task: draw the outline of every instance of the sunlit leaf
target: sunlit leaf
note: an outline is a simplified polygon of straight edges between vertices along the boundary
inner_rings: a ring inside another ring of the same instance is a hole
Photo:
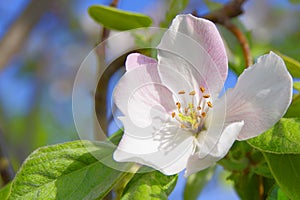
[[[17,174],[12,184],[9,200],[20,199],[28,200],[35,199],[61,199],[65,200],[82,199],[95,199],[104,197],[111,189],[126,173],[115,170],[105,165],[95,158],[91,153],[98,155],[98,158],[107,159],[113,161],[112,159],[113,145],[105,142],[95,144],[87,141],[75,141],[41,148],[32,153],[26,160]]]
[[[152,19],[148,16],[138,13],[130,12],[107,6],[101,5],[96,5],[89,7],[88,12],[89,14],[94,20],[102,25],[107,28],[121,31],[134,29],[144,27],[149,27],[152,23]]]
[[[252,146],[262,151],[281,154],[294,153],[300,154],[300,119],[288,118],[283,118],[270,129],[259,136],[251,139],[247,141],[252,145]]]
[[[266,153],[265,151],[264,155],[275,178],[277,183],[281,189],[289,198],[290,199],[300,199],[300,170],[299,172],[300,166],[300,155],[298,154],[278,154]]]
[[[185,187],[184,192],[184,199],[187,200],[196,200],[197,198],[200,194],[204,187],[211,179],[215,171],[215,167],[211,167],[209,168],[208,168],[199,172],[188,177]]]
[[[121,200],[167,200],[170,193],[171,193],[175,186],[177,181],[177,175],[169,176],[167,176],[157,171],[152,171],[154,172],[142,173],[137,173],[130,182],[129,182],[124,190]]]
[[[0,189],[0,199],[2,200],[6,200],[9,196],[11,188],[11,183],[8,184],[4,186],[4,187]]]
[[[300,78],[300,62],[299,62],[296,60],[290,57],[278,52],[276,52],[278,55],[282,57],[285,62],[286,65],[289,71],[294,78]]]

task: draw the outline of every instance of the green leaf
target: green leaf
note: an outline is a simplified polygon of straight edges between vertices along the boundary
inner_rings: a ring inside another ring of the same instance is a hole
[[[188,177],[185,187],[184,192],[184,199],[187,200],[196,200],[202,191],[204,187],[209,181],[213,176],[215,170],[215,166],[214,166],[201,171]]]
[[[96,5],[89,7],[88,12],[91,17],[98,23],[102,24],[105,27],[111,29],[122,31],[134,29],[144,27],[149,27],[152,23],[152,19],[149,17],[145,15],[138,13],[124,11],[116,8],[102,5]]]
[[[161,22],[160,26],[166,28],[170,25],[171,21],[175,18],[176,15],[180,13],[185,9],[189,2],[189,0],[170,0],[169,7],[167,10],[165,17],[165,20]]]
[[[18,199],[30,200],[33,199],[60,199],[64,200],[83,199],[95,199],[104,197],[112,188],[126,173],[115,170],[101,163],[98,159],[106,159],[106,161],[114,162],[112,158],[112,153],[115,147],[110,143],[106,142],[96,143],[85,141],[75,141],[41,148],[32,153],[26,160],[17,174],[12,184],[9,200]],[[97,160],[93,155],[97,155]]]
[[[293,86],[296,90],[300,91],[300,82],[295,82],[294,81]]]
[[[11,187],[11,183],[10,183],[6,185],[2,188],[1,187],[0,194],[0,199],[2,200],[6,200],[8,197],[10,193]]]
[[[285,115],[283,116],[286,118],[300,118],[300,94],[297,94],[293,96],[292,102]]]
[[[281,154],[289,154],[291,153],[296,154],[300,154],[300,119],[294,118],[283,118],[270,129],[259,136],[248,140],[249,144],[258,149],[262,151],[267,152]]]
[[[258,200],[260,199],[259,190],[259,178],[257,175],[253,174],[246,174],[242,172],[234,172],[229,178],[229,179],[234,181],[234,187],[237,193],[241,199],[246,200]]]
[[[120,141],[123,135],[124,131],[123,129],[120,129],[118,130],[113,134],[109,137],[109,141],[113,143],[115,145],[117,145]]]
[[[226,170],[229,171],[242,171],[249,167],[249,160],[247,156],[248,152],[249,152],[254,149],[246,142],[244,141],[235,141],[235,142],[226,156],[226,157],[217,162]]]
[[[274,177],[277,183],[283,192],[291,199],[300,199],[300,170],[299,172],[300,166],[300,155],[296,154],[277,154],[267,153],[265,152],[263,153],[266,159]]]
[[[169,176],[167,176],[157,171],[152,171],[154,172],[144,173],[137,173],[130,182],[129,182],[124,190],[121,200],[163,200],[167,200],[168,199],[168,195],[171,193],[175,186],[177,181],[177,175]]]
[[[289,200],[289,199],[282,191],[276,183],[275,185],[271,190],[267,199],[268,200]]]
[[[284,60],[288,70],[294,78],[300,78],[300,62],[299,62],[296,60],[290,57],[279,52],[276,52],[276,54],[277,54]]]

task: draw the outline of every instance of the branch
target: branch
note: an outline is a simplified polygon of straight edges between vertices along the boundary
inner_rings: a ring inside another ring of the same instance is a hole
[[[2,180],[4,184],[5,185],[9,183],[14,177],[15,174],[7,155],[6,147],[3,134],[0,128],[0,173]]]
[[[239,42],[242,48],[244,57],[245,59],[246,66],[245,68],[252,65],[253,63],[253,62],[250,49],[249,44],[246,37],[242,31],[234,24],[230,21],[228,19],[224,25],[227,29],[233,33]]]
[[[15,21],[8,30],[3,37],[0,42],[0,70],[2,70],[8,63],[15,54],[21,49],[30,33],[32,29],[39,21],[44,12],[48,9],[50,4],[53,1],[45,0],[32,0],[27,7],[23,12]]]
[[[244,57],[245,59],[246,68],[251,65],[253,64],[250,48],[246,37],[242,31],[236,26],[232,23],[231,19],[240,15],[243,13],[243,7],[242,9],[243,4],[248,0],[234,0],[226,4],[221,8],[212,12],[202,16],[198,16],[209,20],[215,23],[221,24],[221,25],[225,26],[228,30],[232,32],[239,42],[242,48]],[[197,16],[196,12],[194,15]]]
[[[95,130],[99,129],[98,128],[97,124],[99,123],[101,128],[103,132],[107,133],[107,130],[108,122],[106,118],[107,111],[106,106],[106,101],[109,78],[124,64],[120,64],[122,65],[115,67],[111,68],[111,67],[106,70],[108,70],[108,74],[103,74],[101,78],[98,83],[95,96],[95,108],[97,120],[95,123]],[[103,66],[105,66],[105,45],[101,45],[96,48],[97,56],[98,56],[99,68]],[[103,27],[100,40],[100,44],[105,41],[108,37],[110,33],[110,30],[104,27]],[[109,6],[113,7],[117,7],[118,4],[118,0],[113,0]],[[96,132],[95,135],[96,139],[102,139],[98,135]]]
[[[209,20],[215,23],[224,24],[226,20],[236,17],[242,14],[243,12],[243,10],[242,5],[248,0],[234,0],[224,5],[223,7],[219,9],[202,16],[201,17]]]

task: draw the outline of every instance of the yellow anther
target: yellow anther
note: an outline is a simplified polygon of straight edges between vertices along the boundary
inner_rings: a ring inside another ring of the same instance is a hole
[[[187,127],[183,124],[181,124],[181,128],[185,128]]]
[[[176,102],[176,105],[179,110],[181,108],[181,104],[178,102]]]
[[[200,87],[201,92],[204,93],[205,92],[205,88],[204,87]]]
[[[188,94],[191,95],[195,95],[197,93],[194,91],[192,91]]]
[[[206,117],[206,113],[204,112],[202,112],[201,115],[204,119]]]
[[[174,118],[176,114],[174,113],[176,112],[172,112],[172,118]]]
[[[179,94],[185,94],[185,92],[186,91],[182,90],[177,93]]]
[[[208,100],[207,104],[211,109],[213,106],[211,102],[209,101]]]
[[[208,94],[204,94],[203,97],[205,98],[209,98],[211,96]]]
[[[199,106],[197,106],[197,110],[201,110],[201,107]]]

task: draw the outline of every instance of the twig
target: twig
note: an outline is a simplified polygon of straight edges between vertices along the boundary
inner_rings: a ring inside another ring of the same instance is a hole
[[[112,7],[117,7],[119,0],[113,0],[111,4],[109,5]]]
[[[53,2],[46,0],[32,0],[24,11],[14,22],[10,27],[3,37],[0,42],[0,71],[4,68],[13,56],[15,54],[21,49],[32,29],[39,21],[44,12],[48,9]]]
[[[252,65],[253,63],[252,57],[248,41],[246,37],[242,31],[234,24],[229,20],[227,21],[226,21],[224,25],[227,29],[233,33],[239,42],[242,48],[246,66],[245,68]]]
[[[104,75],[106,76],[103,75],[99,81],[96,91],[95,98],[95,106],[96,116],[97,118],[95,122],[95,130],[98,130],[99,127],[96,125],[99,123],[101,128],[103,132],[107,133],[107,129],[108,123],[106,117],[107,110],[106,107],[106,101],[108,84],[110,76]],[[96,48],[96,52],[98,57],[99,67],[100,68],[106,64],[105,61],[105,45],[101,45]],[[103,26],[100,38],[100,44],[105,41],[108,37],[110,32],[110,30],[104,27]],[[118,0],[113,0],[110,5],[112,7],[117,7],[118,3]],[[95,133],[96,140],[97,139],[101,139],[99,135],[100,134]],[[116,68],[111,75],[120,68]],[[101,71],[101,69],[98,70]]]
[[[202,16],[201,17],[209,20],[215,23],[224,24],[227,19],[233,18],[238,16],[242,14],[243,12],[242,5],[248,0],[234,0],[226,4],[221,8],[207,14]]]
[[[14,171],[8,158],[6,149],[6,145],[5,145],[3,133],[1,129],[0,130],[0,172],[1,178],[4,184],[5,185],[9,183],[14,177],[15,176]]]
[[[232,23],[231,19],[240,15],[243,13],[243,7],[242,9],[243,4],[248,0],[234,0],[226,4],[221,8],[212,12],[202,16],[198,16],[209,20],[215,23],[221,24],[221,25],[225,26],[228,30],[232,32],[239,42],[242,48],[244,57],[245,59],[246,68],[251,65],[253,64],[251,53],[248,41],[246,37],[242,31],[236,26]],[[197,16],[196,12],[194,15]]]
[[[259,195],[260,200],[264,200],[265,199],[264,194],[265,190],[264,192],[264,186],[263,182],[264,184],[263,177],[261,176],[258,177],[259,187],[258,185],[259,189],[258,187]]]

